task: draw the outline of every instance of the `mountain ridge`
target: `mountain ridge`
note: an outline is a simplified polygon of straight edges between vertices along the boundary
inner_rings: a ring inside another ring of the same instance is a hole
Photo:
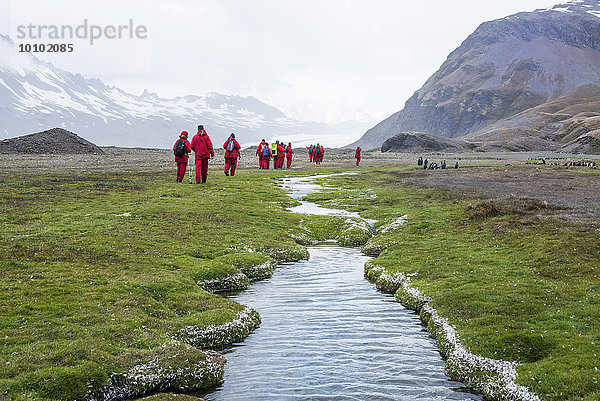
[[[600,85],[600,6],[597,1],[581,0],[574,3],[568,3],[551,8],[519,13],[493,21],[484,22],[455,49],[437,71],[406,102],[404,108],[366,132],[359,140],[347,147],[360,146],[367,149],[380,147],[386,139],[403,132],[418,132],[451,138],[456,138],[485,130],[488,126],[544,103],[586,84]]]
[[[163,98],[147,90],[141,95],[135,95],[95,78],[85,78],[81,74],[64,71],[32,55],[16,53],[11,39],[4,35],[0,35],[0,53],[13,54],[17,64],[9,66],[8,60],[0,65],[0,137],[13,137],[43,130],[53,127],[60,127],[78,133],[84,138],[100,145],[111,145],[131,147],[142,146],[146,147],[169,148],[182,130],[194,131],[197,124],[203,124],[216,144],[225,140],[231,132],[241,133],[244,143],[259,142],[262,138],[300,141],[321,136],[343,138],[345,133],[355,134],[327,124],[313,121],[301,121],[290,118],[280,110],[252,96],[246,97],[210,92],[203,96],[188,95],[171,98]]]

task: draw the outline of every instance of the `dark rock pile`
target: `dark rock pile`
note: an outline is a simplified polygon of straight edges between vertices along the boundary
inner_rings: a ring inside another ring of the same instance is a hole
[[[84,139],[73,133],[60,128],[55,128],[45,131],[15,138],[5,139],[0,142],[0,153],[39,154],[104,154],[104,152],[96,145]]]
[[[396,135],[386,140],[381,147],[381,152],[437,152],[441,151],[450,152],[463,152],[469,149],[469,144],[463,141],[430,135],[429,134],[404,132]]]

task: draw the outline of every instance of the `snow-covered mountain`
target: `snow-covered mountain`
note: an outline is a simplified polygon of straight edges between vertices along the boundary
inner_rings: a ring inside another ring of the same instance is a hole
[[[235,132],[242,143],[252,144],[263,139],[300,140],[299,146],[311,141],[324,143],[328,146],[342,146],[356,139],[361,133],[346,131],[323,123],[297,120],[287,117],[283,112],[253,97],[228,96],[212,92],[204,96],[186,96],[169,99],[159,97],[146,91],[140,96],[128,93],[114,86],[109,86],[97,79],[90,79],[60,69],[29,54],[19,54],[8,37],[0,34],[0,56],[8,56],[0,60],[0,138],[13,137],[58,127],[73,131],[88,140],[100,145],[167,148],[171,146],[181,130],[195,131],[197,124],[203,124],[216,144],[224,141],[230,132]]]

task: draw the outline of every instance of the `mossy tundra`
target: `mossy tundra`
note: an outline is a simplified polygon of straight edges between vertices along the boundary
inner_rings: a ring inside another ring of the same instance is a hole
[[[180,382],[173,389],[140,380],[140,366],[174,381],[181,380],[175,374],[190,366],[201,367],[210,355],[187,344],[194,341],[180,334],[187,330],[194,333],[202,348],[218,348],[242,339],[258,323],[253,313],[228,336],[206,336],[211,330],[236,321],[245,307],[210,292],[243,289],[250,281],[270,276],[277,261],[290,261],[308,257],[307,251],[296,243],[289,234],[290,227],[297,227],[302,217],[284,211],[291,201],[287,194],[274,185],[274,178],[284,174],[247,171],[230,180],[213,173],[207,185],[176,184],[171,174],[154,172],[86,174],[1,175],[0,196],[1,218],[0,247],[0,352],[3,367],[0,377],[0,398],[11,400],[51,400],[100,399],[121,381],[124,396],[138,396],[144,392],[194,390],[214,386],[223,377],[216,364],[206,364],[208,373],[193,383]],[[212,283],[203,290],[198,284]],[[142,381],[146,387],[135,389]]]
[[[582,224],[538,216],[537,212],[549,207],[543,203],[522,199],[509,200],[510,205],[502,206],[486,200],[478,200],[459,191],[401,185],[387,169],[363,173],[360,180],[345,176],[333,177],[327,181],[334,187],[328,195],[320,195],[322,204],[334,199],[336,206],[361,212],[361,216],[377,220],[376,234],[364,247],[365,251],[378,256],[365,266],[365,277],[376,281],[381,290],[395,291],[402,282],[402,277],[410,277],[411,285],[428,298],[409,302],[410,308],[419,309],[426,301],[456,328],[462,342],[472,353],[489,358],[518,362],[516,383],[525,386],[544,400],[600,400],[600,324],[600,238],[596,229]],[[405,216],[406,220],[392,229],[382,230],[386,226]],[[359,197],[352,194],[362,191],[372,195]]]
[[[358,176],[339,176],[326,179],[333,186],[308,198],[328,206],[360,212],[362,217],[377,220],[374,235],[358,220],[327,216],[304,217],[284,210],[294,202],[273,184],[287,172],[241,171],[233,180],[212,172],[207,185],[176,184],[171,173],[140,172],[136,173],[1,175],[0,290],[0,339],[3,368],[0,378],[0,397],[9,400],[56,400],[91,399],[114,388],[127,389],[131,394],[206,389],[223,379],[219,358],[202,348],[220,348],[243,337],[260,321],[255,312],[213,293],[244,288],[252,281],[270,276],[276,263],[308,257],[302,245],[336,239],[378,257],[365,267],[367,277],[378,280],[381,290],[396,288],[402,274],[427,297],[416,301],[417,308],[427,301],[456,328],[464,345],[473,353],[491,358],[519,362],[517,381],[546,400],[600,400],[598,356],[600,338],[598,280],[600,240],[583,226],[537,217],[528,210],[504,209],[451,190],[437,190],[399,184],[387,170],[370,169]],[[147,368],[181,387],[176,389],[149,381],[142,371]],[[153,399],[187,399],[166,393]],[[220,336],[218,328],[230,326],[229,336]]]

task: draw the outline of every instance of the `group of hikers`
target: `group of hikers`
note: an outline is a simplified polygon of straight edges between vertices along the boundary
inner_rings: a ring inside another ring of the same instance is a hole
[[[309,160],[311,162],[313,162],[317,164],[317,165],[322,163],[325,151],[324,147],[318,143],[316,144],[318,145],[311,145],[305,148],[308,150]]]
[[[259,169],[263,169],[268,170],[270,165],[270,160],[273,159],[273,165],[274,169],[284,169],[284,162],[287,160],[286,168],[291,168],[293,151],[291,141],[286,145],[278,140],[270,145],[263,139],[256,149],[256,154],[259,158]]]
[[[177,169],[177,182],[183,182],[188,167],[189,155],[194,150],[195,158],[195,180],[198,185],[207,181],[209,159],[216,157],[212,142],[203,125],[198,125],[198,129],[192,140],[188,141],[189,133],[183,130],[173,147]],[[256,155],[259,159],[259,169],[269,170],[271,158],[275,169],[284,169],[284,163],[287,169],[291,168],[294,151],[290,142],[286,145],[281,141],[277,140],[270,145],[264,138],[256,149]],[[235,176],[238,160],[241,156],[241,146],[232,132],[223,145],[225,162],[224,171],[225,176]],[[324,159],[325,148],[318,143],[308,146],[309,161],[320,165]],[[357,167],[361,160],[361,148],[357,147],[355,154]],[[192,180],[192,174],[190,169],[190,184]]]
[[[182,131],[178,139],[173,146],[173,150],[177,167],[177,182],[182,182],[186,173],[189,157],[188,155],[193,149],[195,156],[196,184],[206,183],[208,172],[208,160],[214,158],[215,154],[212,142],[210,138],[204,129],[203,125],[198,125],[198,131],[190,143],[188,140],[189,135],[187,131]],[[238,159],[241,155],[240,151],[241,147],[235,138],[235,134],[231,133],[229,137],[225,142],[223,146],[225,150],[225,163],[224,174],[234,176],[235,174]],[[190,172],[190,183],[191,181],[191,170]]]
[[[438,164],[439,163],[432,162],[430,163],[427,158],[423,159],[423,157],[419,157],[417,161],[417,165],[423,167],[423,169],[428,170],[446,169],[447,167],[446,161],[444,160]],[[455,169],[459,169],[459,164],[457,160],[454,167]]]
[[[214,158],[215,154],[212,142],[205,130],[203,125],[198,125],[198,133],[193,137],[191,143],[188,140],[189,135],[187,131],[182,131],[178,139],[173,146],[173,150],[177,167],[177,182],[183,182],[188,165],[189,157],[189,153],[194,150],[195,158],[196,183],[198,184],[207,182],[208,168],[208,163],[210,159]],[[287,159],[287,168],[291,168],[293,151],[291,142],[286,145],[279,141],[274,142],[271,146],[263,139],[256,150],[256,154],[259,158],[259,168],[264,169],[269,169],[270,161],[273,158],[273,165],[275,169],[283,169],[284,163]],[[225,162],[224,173],[227,176],[235,176],[238,160],[241,156],[241,147],[236,138],[232,132],[223,145]],[[190,172],[190,183],[191,181],[191,170]]]

